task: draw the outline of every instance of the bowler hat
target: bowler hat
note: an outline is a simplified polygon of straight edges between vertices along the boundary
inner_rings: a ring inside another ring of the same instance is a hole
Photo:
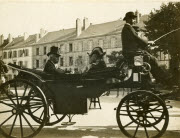
[[[138,17],[133,13],[135,12],[127,12],[124,18],[122,19],[125,20],[126,20],[130,18],[133,19]]]
[[[48,55],[46,56],[49,56],[51,54],[55,54],[56,56],[60,56],[59,52],[58,51],[58,47],[53,46],[50,48],[50,52],[46,54]]]
[[[100,47],[95,47],[89,55],[89,56],[93,56],[91,55],[96,54],[100,56],[103,56],[107,53],[102,51],[104,50]]]

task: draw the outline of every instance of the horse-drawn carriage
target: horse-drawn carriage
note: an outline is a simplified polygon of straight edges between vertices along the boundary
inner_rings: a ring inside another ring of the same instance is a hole
[[[137,88],[137,90],[125,96],[120,102],[116,109],[116,113],[117,123],[121,131],[128,137],[161,137],[167,129],[169,118],[167,107],[165,101],[166,95],[159,96],[152,90],[142,90],[142,86],[146,85],[142,80],[142,76],[146,74],[150,71],[150,64],[143,62],[142,53],[138,53],[138,55],[134,57],[131,63],[125,60],[117,67],[109,67],[99,70],[92,71],[81,74],[59,74],[57,75],[47,74],[41,71],[25,68],[12,64],[6,65],[10,68],[19,72],[18,76],[11,80],[4,83],[0,86],[0,91],[4,96],[0,98],[0,132],[7,137],[32,137],[38,134],[44,125],[53,125],[63,120],[67,114],[83,114],[88,112],[87,108],[87,99],[90,98],[100,97],[105,92],[112,88]],[[142,134],[138,135],[138,131],[142,130],[144,131],[144,136]],[[110,80],[116,79],[115,83]],[[148,132],[153,130],[153,134]]]

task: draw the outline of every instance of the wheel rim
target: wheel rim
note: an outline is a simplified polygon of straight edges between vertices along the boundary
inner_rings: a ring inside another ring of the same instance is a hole
[[[60,122],[65,118],[66,114],[55,114],[54,111],[53,101],[50,99],[48,101],[48,108],[49,106],[48,115],[48,122],[47,120],[46,125],[50,125],[48,126],[54,125]]]
[[[167,128],[169,120],[169,115],[166,107],[165,104],[160,98],[153,94],[149,92],[143,91],[138,91],[130,94],[124,97],[121,101],[118,106],[116,115],[117,119],[117,124],[118,122],[119,127],[124,134],[129,137],[159,137],[163,135]]]
[[[5,96],[0,98],[0,106],[3,108],[0,108],[0,131],[4,136],[9,137],[32,137],[38,134],[46,122],[47,118],[47,102],[41,90],[33,84],[25,80],[11,80],[2,85],[0,89],[1,89]],[[43,107],[41,111],[43,114],[41,118],[42,122],[41,124],[37,124],[32,118],[32,114],[31,116],[28,111],[29,108],[33,108],[34,105],[39,104],[40,102],[43,106]]]
[[[64,119],[66,115],[62,114],[55,114],[54,111],[53,103],[51,99],[49,99],[48,102],[48,109],[47,120],[45,125],[50,126],[54,125],[58,123]],[[42,119],[38,119],[43,115],[43,111],[42,113],[39,118],[38,116],[38,112],[42,107],[43,109],[43,105],[41,103],[39,104],[37,103],[33,108],[29,108],[28,111],[31,116],[33,120],[40,124],[42,123]]]

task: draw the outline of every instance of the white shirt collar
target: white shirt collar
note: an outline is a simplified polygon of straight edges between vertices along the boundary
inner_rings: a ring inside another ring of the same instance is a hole
[[[131,24],[127,23],[125,24],[131,26],[133,26]]]
[[[53,63],[50,59],[50,62],[54,65],[57,70],[58,66],[58,65]]]

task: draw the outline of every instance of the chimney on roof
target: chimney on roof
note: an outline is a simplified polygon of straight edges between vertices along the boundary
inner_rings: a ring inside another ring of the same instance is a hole
[[[90,25],[90,24],[88,20],[89,19],[85,17],[83,20],[83,29],[86,30]]]
[[[82,27],[81,22],[79,18],[77,18],[76,21],[76,35],[79,36],[80,35],[82,31]]]
[[[135,12],[136,17],[137,15],[136,22],[137,23],[139,23],[140,18],[140,14],[137,9]]]
[[[12,41],[12,35],[10,34],[9,33],[8,38],[9,43],[13,42]]]
[[[24,34],[24,40],[26,40],[29,36],[26,31]]]
[[[4,38],[3,33],[0,37],[0,44],[1,46],[4,42]]]
[[[35,42],[38,42],[39,38],[39,34],[36,34],[35,37]]]
[[[40,38],[41,38],[45,35],[46,31],[42,28],[40,30]]]

